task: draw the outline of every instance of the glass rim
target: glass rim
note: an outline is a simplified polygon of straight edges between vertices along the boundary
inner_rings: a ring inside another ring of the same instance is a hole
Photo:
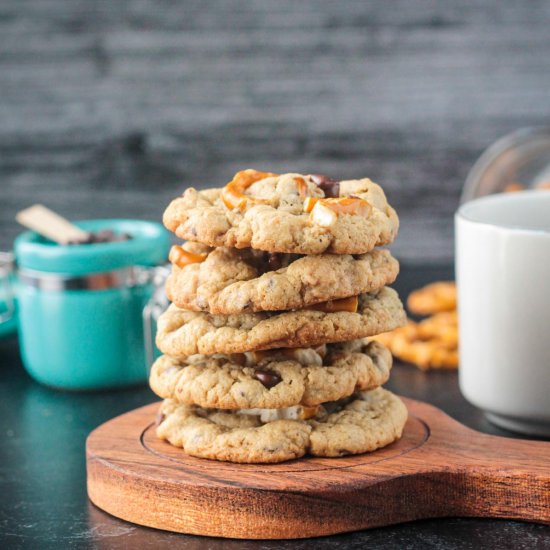
[[[497,161],[504,153],[520,145],[539,139],[548,139],[550,142],[550,126],[535,126],[521,128],[505,135],[499,139],[487,148],[476,161],[468,173],[464,184],[460,199],[460,204],[465,204],[475,199],[473,194],[479,183],[483,174],[486,172],[490,165]]]
[[[549,208],[549,217],[550,215],[550,192],[546,190],[527,190],[519,193],[501,194],[488,195],[471,200],[461,205],[455,213],[455,219],[464,221],[478,225],[517,232],[528,233],[534,235],[539,235],[550,236],[550,229],[542,228],[539,229],[524,227],[515,223],[498,223],[481,219],[469,211],[481,205],[491,204],[520,202],[547,201]]]

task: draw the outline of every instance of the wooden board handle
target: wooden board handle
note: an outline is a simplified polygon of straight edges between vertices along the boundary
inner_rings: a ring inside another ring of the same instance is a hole
[[[428,445],[422,448],[414,462],[425,460],[424,472],[418,473],[410,484],[411,489],[428,493],[433,502],[423,502],[422,496],[415,504],[426,507],[422,515],[426,517],[439,515],[458,516],[495,517],[524,520],[550,524],[550,443],[542,441],[519,440],[489,435],[474,431],[456,422],[440,411],[423,404],[418,404],[420,409],[426,408],[427,416],[430,420],[431,434]]]
[[[470,515],[480,515],[477,509],[481,508],[492,517],[514,518],[550,524],[550,444],[539,441],[516,440],[476,433],[470,457],[463,457],[469,472],[463,483],[463,489],[473,493],[471,497],[462,501],[468,503]]]

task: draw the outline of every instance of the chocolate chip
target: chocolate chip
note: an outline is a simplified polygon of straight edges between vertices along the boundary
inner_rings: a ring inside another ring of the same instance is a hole
[[[268,253],[267,256],[267,262],[266,262],[270,271],[275,271],[281,268],[282,263],[281,261],[282,259],[280,254],[272,253]]]
[[[93,244],[95,241],[95,234],[91,232],[87,232],[85,237],[84,237],[80,239],[71,240],[67,243],[70,245]]]
[[[92,234],[95,242],[107,242],[111,241],[115,239],[115,235],[113,231],[108,229],[106,229],[96,232],[98,233]]]
[[[265,370],[260,369],[256,369],[254,376],[268,389],[276,385],[281,382],[281,378],[278,374]]]
[[[129,240],[133,237],[126,233],[115,234],[112,230],[106,230],[105,232],[99,232],[96,236],[96,242],[117,242]]]
[[[324,175],[317,174],[313,174],[309,176],[313,182],[324,192],[325,197],[334,198],[339,197],[340,187],[340,182],[329,177]]]
[[[243,366],[246,364],[246,355],[237,353],[235,354],[231,354],[230,357],[231,362]]]

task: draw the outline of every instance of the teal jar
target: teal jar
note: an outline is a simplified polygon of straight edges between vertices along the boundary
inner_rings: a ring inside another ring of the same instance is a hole
[[[14,248],[17,265],[17,296],[21,355],[25,368],[34,379],[49,386],[72,390],[106,389],[144,383],[149,375],[145,356],[142,312],[153,291],[154,267],[166,262],[169,246],[168,234],[162,226],[155,223],[135,220],[111,219],[76,222],[78,226],[87,231],[113,230],[117,234],[126,233],[132,237],[128,240],[104,243],[61,246],[45,239],[33,232],[25,232],[16,239]]]
[[[4,252],[0,252],[0,338],[9,336],[15,333],[17,329],[17,311],[15,295],[15,291],[14,258],[12,253]]]

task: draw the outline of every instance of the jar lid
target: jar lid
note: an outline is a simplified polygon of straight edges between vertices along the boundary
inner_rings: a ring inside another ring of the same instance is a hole
[[[126,233],[133,238],[122,241],[76,245],[59,245],[46,239],[33,231],[24,232],[16,238],[14,248],[17,264],[22,268],[45,272],[79,275],[109,271],[136,265],[151,266],[166,262],[170,243],[168,233],[162,225],[153,222],[127,219],[98,219],[73,222],[79,227],[87,231],[95,232],[109,229],[118,234]]]

